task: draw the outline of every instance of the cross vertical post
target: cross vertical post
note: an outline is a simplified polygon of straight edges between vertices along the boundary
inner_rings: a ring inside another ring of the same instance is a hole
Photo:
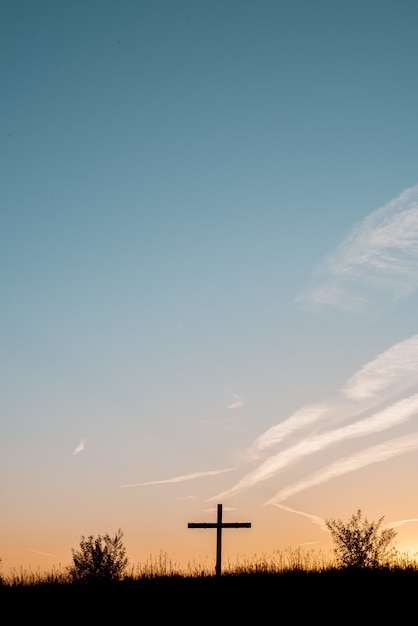
[[[251,528],[251,523],[247,522],[243,523],[233,522],[235,523],[222,523],[222,504],[217,504],[217,523],[189,523],[188,528],[217,528],[217,537],[216,560],[216,567],[215,571],[217,577],[221,576],[221,564],[222,542],[222,528]]]
[[[216,563],[216,576],[221,576],[221,564],[222,542],[222,504],[217,504],[217,540]]]

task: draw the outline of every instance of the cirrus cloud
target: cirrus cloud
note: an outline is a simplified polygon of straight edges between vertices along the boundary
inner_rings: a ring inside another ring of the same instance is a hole
[[[299,295],[297,302],[303,307],[317,312],[327,306],[358,312],[364,310],[374,297],[384,293],[394,299],[406,296],[418,287],[418,186],[404,190],[398,197],[372,213],[364,219],[353,229],[342,243],[329,255],[315,272],[315,285]]]

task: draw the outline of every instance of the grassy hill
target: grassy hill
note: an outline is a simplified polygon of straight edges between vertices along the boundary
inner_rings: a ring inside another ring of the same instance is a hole
[[[218,578],[209,575],[197,576],[170,575],[138,578],[128,577],[117,582],[99,584],[41,580],[26,584],[4,584],[0,586],[0,603],[5,623],[29,623],[29,620],[46,624],[72,623],[85,624],[112,623],[169,623],[178,621],[182,624],[232,624],[291,623],[300,624],[317,619],[322,624],[374,624],[392,621],[397,624],[417,621],[415,600],[418,589],[418,568],[406,567],[353,570],[331,568],[321,571],[309,571],[297,570],[274,573],[253,572],[227,573]]]

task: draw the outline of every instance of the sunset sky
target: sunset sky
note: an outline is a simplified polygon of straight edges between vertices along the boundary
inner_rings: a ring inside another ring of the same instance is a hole
[[[224,531],[224,556],[232,558],[299,546],[329,551],[332,544],[323,520],[350,517],[357,509],[396,528],[398,549],[418,553],[418,41],[416,0],[207,0],[3,0],[0,12],[1,158],[0,211],[1,332],[0,545],[1,569],[68,565],[81,536],[123,530],[129,558],[135,564],[163,552],[178,563],[215,558],[214,531],[187,529],[187,522],[215,522],[217,502],[224,505],[224,521],[252,522],[252,529]]]

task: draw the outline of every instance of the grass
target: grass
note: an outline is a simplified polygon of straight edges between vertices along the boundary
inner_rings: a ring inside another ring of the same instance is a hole
[[[0,586],[0,605],[11,623],[27,623],[31,620],[40,621],[43,625],[72,622],[82,624],[138,622],[142,621],[162,624],[180,621],[182,625],[253,624],[291,621],[298,624],[320,620],[321,626],[349,622],[376,624],[391,621],[398,623],[413,622],[415,618],[415,598],[418,585],[418,561],[407,554],[398,554],[387,567],[353,571],[338,568],[332,554],[290,548],[270,555],[237,558],[236,562],[228,561],[223,564],[223,574],[219,579],[214,576],[214,562],[190,563],[184,568],[178,566],[162,553],[128,569],[121,580],[113,583],[87,584],[72,582],[67,568],[59,568],[48,573],[22,570],[12,572]]]
[[[235,561],[228,560],[222,564],[222,577],[264,575],[303,574],[328,573],[340,571],[332,551],[327,553],[290,547],[284,550],[277,550],[268,555],[239,556]],[[170,578],[197,579],[214,577],[214,563],[208,560],[203,563],[194,561],[182,566],[171,560],[166,553],[161,553],[156,557],[151,555],[146,561],[128,566],[120,582],[131,582],[149,580],[158,580]],[[10,574],[6,576],[0,575],[1,588],[16,587],[67,585],[72,583],[68,568],[60,566],[49,571],[16,569],[12,569]],[[384,567],[378,568],[387,572],[397,572],[401,571],[418,573],[418,555],[411,556],[407,553],[398,552],[392,558],[391,562]]]

